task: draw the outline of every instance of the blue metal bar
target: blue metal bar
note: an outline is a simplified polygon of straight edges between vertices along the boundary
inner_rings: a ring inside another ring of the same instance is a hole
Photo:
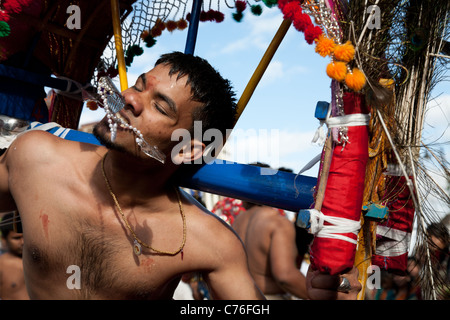
[[[297,175],[293,173],[282,171],[272,170],[274,174],[269,175],[262,171],[260,167],[251,165],[232,162],[214,163],[209,164],[205,164],[193,172],[186,172],[183,178],[181,177],[181,186],[188,188],[230,197],[262,205],[265,205],[290,211],[297,212],[302,209],[306,209],[310,207],[314,201],[313,194],[317,179],[312,177]]]
[[[216,162],[200,165],[185,165],[192,169],[184,171],[183,175],[178,176],[180,186],[192,189],[211,193],[234,198],[258,204],[270,206],[290,211],[297,212],[302,209],[308,209],[314,201],[313,196],[314,188],[317,182],[316,178],[294,174],[289,172],[272,170],[251,165],[227,161],[222,163]],[[94,144],[101,145],[94,135],[89,133],[68,129],[69,131],[64,133],[64,139]],[[52,133],[56,134],[58,128],[47,130]]]
[[[197,36],[199,21],[202,3],[202,0],[194,0],[193,2],[192,9],[189,26],[185,49],[185,54],[189,54],[193,55],[194,53]]]
[[[66,80],[51,77],[51,76],[41,74],[18,68],[1,64],[0,65],[0,77],[5,77],[40,86],[44,87],[44,86],[60,90],[65,91],[69,88],[68,92],[74,91],[78,90],[78,87]]]

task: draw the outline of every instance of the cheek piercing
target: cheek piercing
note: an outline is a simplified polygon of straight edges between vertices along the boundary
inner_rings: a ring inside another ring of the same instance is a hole
[[[138,129],[127,123],[122,119],[116,116],[116,113],[125,107],[125,102],[123,97],[119,92],[109,77],[101,77],[99,80],[98,89],[107,118],[107,120],[111,134],[111,142],[115,141],[117,134],[117,127],[119,123],[123,128],[131,130],[136,137],[136,142],[143,153],[163,163],[165,162],[165,155],[156,146],[152,146],[143,138],[143,134]]]

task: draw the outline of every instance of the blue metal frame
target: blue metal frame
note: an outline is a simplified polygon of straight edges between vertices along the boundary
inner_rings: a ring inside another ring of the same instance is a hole
[[[182,175],[178,175],[180,186],[192,189],[239,199],[246,201],[278,208],[290,211],[297,212],[302,209],[309,209],[314,200],[313,197],[314,188],[317,182],[317,178],[305,176],[283,171],[272,170],[251,165],[225,161],[221,163],[218,160],[209,164],[194,165],[186,165],[191,170],[186,170]],[[64,132],[64,139],[94,144],[101,145],[94,135],[89,133],[70,129],[65,129],[69,131]],[[47,130],[56,135],[59,127]]]
[[[185,54],[189,54],[193,55],[194,53],[197,36],[198,30],[199,21],[202,3],[202,0],[194,0],[193,2],[191,15],[188,32],[185,49]]]

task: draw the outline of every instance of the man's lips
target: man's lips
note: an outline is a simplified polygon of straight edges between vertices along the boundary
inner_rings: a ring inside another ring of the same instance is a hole
[[[131,128],[129,124],[130,124],[130,122],[127,116],[120,111],[113,115],[118,119],[119,128],[126,129],[130,130]]]

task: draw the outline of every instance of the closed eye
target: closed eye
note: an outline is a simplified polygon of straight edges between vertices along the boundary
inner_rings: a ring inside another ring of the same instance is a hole
[[[168,116],[167,112],[157,103],[154,103],[154,105],[157,111],[158,111],[162,114],[166,116]]]
[[[132,88],[137,91],[140,92],[142,92],[142,90],[136,87],[138,86],[135,85],[130,88]]]

